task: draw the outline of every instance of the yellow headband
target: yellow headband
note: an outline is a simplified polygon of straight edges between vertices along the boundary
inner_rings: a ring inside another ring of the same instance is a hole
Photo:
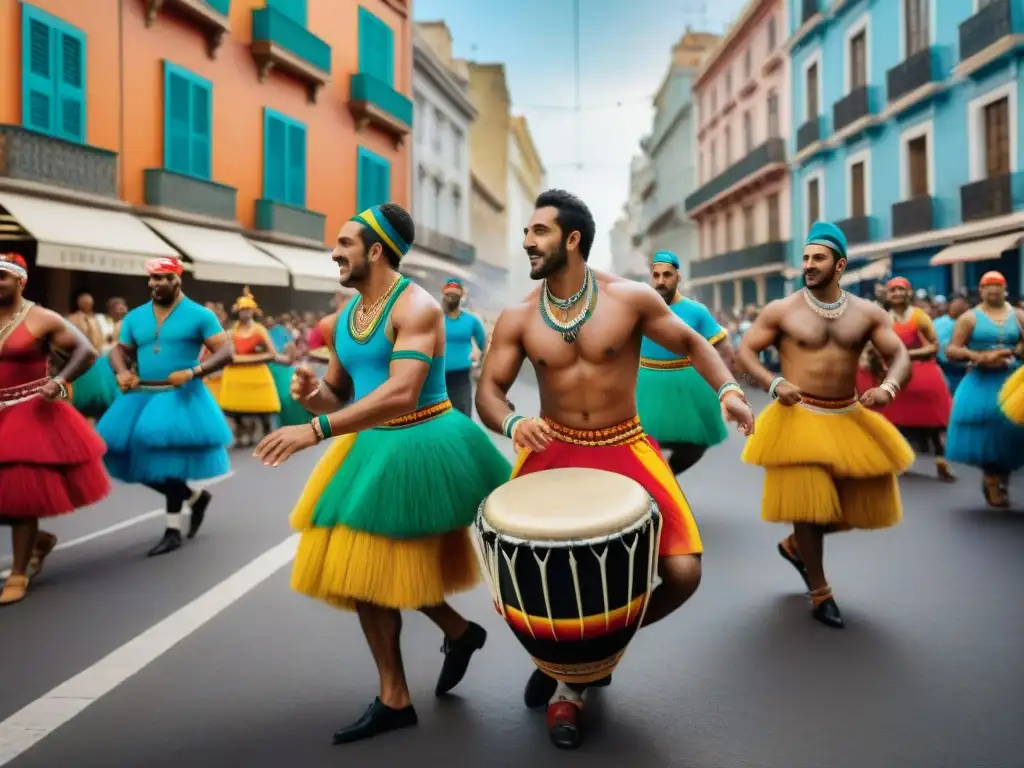
[[[380,206],[374,206],[353,217],[352,221],[357,221],[371,228],[399,258],[404,257],[411,248],[401,237],[380,211]]]

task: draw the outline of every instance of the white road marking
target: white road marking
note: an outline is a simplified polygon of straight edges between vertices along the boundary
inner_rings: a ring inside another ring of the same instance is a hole
[[[95,664],[60,685],[0,723],[0,766],[7,765],[105,695],[142,670],[181,641],[199,629],[289,563],[295,556],[299,535],[294,534],[258,557],[193,601],[126,643]]]
[[[165,512],[164,508],[159,508],[124,520],[104,528],[64,542],[59,542],[53,551],[59,551],[74,547],[117,532],[149,520],[162,516]],[[227,474],[207,480],[193,483],[195,488],[206,488],[220,483],[230,478],[236,473],[232,469]],[[9,554],[0,559],[0,564],[8,568],[0,572],[0,579],[6,579],[10,572],[9,568],[12,558]],[[185,515],[191,514],[187,506],[182,510]]]

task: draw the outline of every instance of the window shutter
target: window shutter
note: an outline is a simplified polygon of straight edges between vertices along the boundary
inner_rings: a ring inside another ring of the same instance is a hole
[[[211,89],[204,84],[193,81],[191,85],[191,98],[190,167],[192,175],[204,179],[210,179],[212,172],[212,142],[211,138],[212,118]]]
[[[165,82],[165,109],[166,113],[165,126],[165,167],[174,172],[184,174],[191,174],[190,150],[191,134],[190,107],[191,83],[182,76],[169,70]]]
[[[375,165],[376,175],[375,184],[376,199],[373,204],[377,205],[385,203],[390,200],[390,163],[382,159],[378,159]]]
[[[373,36],[374,31],[372,26],[373,16],[364,8],[360,6],[358,21],[358,64],[360,74],[366,74],[375,75],[375,50]]]
[[[394,77],[394,38],[392,29],[380,19],[364,8],[360,6],[358,28],[359,66],[360,73],[369,75],[393,87]]]
[[[54,68],[54,40],[56,33],[49,25],[37,19],[28,17],[23,24],[23,123],[29,128],[49,133],[54,127],[54,106],[53,99],[55,75]],[[23,14],[29,10],[23,5]]]
[[[290,19],[303,27],[307,27],[307,0],[268,0],[267,5],[273,8]]]
[[[286,171],[285,167],[286,147],[286,129],[283,121],[271,114],[267,114],[265,125],[265,164],[264,195],[269,200],[284,201],[286,192]]]
[[[85,42],[80,36],[62,31],[54,34],[51,40],[56,41],[59,33],[60,46],[55,49],[58,55],[57,82],[56,96],[57,102],[55,133],[60,137],[71,141],[84,142],[86,121],[85,104]]]
[[[304,126],[295,123],[288,126],[287,133],[287,193],[286,202],[297,207],[305,208],[306,186],[306,130]]]
[[[373,172],[372,162],[370,157],[360,150],[357,159],[357,206],[359,213],[370,207],[369,199],[371,191]]]
[[[380,27],[379,59],[378,63],[380,73],[379,78],[389,86],[393,87],[394,81],[394,38],[392,30],[383,21],[377,20]]]

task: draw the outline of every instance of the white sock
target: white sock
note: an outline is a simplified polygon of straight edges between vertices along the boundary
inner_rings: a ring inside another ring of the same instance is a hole
[[[188,500],[188,504],[191,506],[195,504],[200,498],[202,494],[202,490],[196,490]]]
[[[562,700],[569,701],[577,704],[581,704],[583,700],[582,692],[574,690],[565,683],[559,680],[555,693],[548,704]]]
[[[181,531],[182,527],[181,520],[181,513],[169,513],[166,515],[167,519],[166,525],[167,529]]]

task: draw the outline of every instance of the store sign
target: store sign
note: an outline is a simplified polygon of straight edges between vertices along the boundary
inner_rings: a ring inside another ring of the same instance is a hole
[[[146,276],[145,264],[153,255],[144,256],[127,253],[88,249],[73,246],[39,243],[36,262],[40,267],[136,276]]]

